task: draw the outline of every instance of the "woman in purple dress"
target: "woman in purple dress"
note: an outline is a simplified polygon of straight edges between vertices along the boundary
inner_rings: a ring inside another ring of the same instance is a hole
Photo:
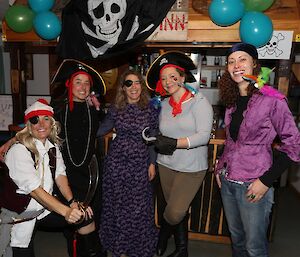
[[[98,136],[104,135],[114,128],[116,132],[116,137],[111,143],[108,154],[105,161],[105,165],[103,175],[103,198],[100,231],[100,237],[104,248],[112,253],[113,257],[125,256],[136,257],[150,257],[154,256],[157,239],[157,232],[154,221],[154,212],[151,181],[155,175],[155,167],[156,155],[153,146],[149,146],[143,141],[142,132],[145,127],[149,127],[154,133],[157,129],[158,125],[158,110],[151,106],[143,78],[140,74],[134,71],[126,71],[121,77],[117,91],[115,103],[110,109],[102,125],[98,131]]]

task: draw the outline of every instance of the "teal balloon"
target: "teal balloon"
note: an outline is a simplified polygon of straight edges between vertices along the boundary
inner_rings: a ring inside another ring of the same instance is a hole
[[[245,10],[248,11],[255,11],[262,12],[266,10],[272,6],[274,2],[274,0],[243,0],[243,1],[245,5]]]
[[[26,6],[22,5],[14,5],[10,7],[6,11],[5,15],[5,19],[7,24],[9,28],[16,32],[21,33],[28,32],[32,29],[33,25],[34,13],[31,9]]]
[[[216,25],[221,26],[228,26],[232,25],[240,20],[244,13],[244,3],[240,0],[214,0],[210,3],[209,8],[209,15],[211,19]]]
[[[60,35],[61,31],[61,22],[57,16],[52,12],[48,11],[39,13],[35,16],[33,23],[33,26],[37,34],[43,39],[47,40],[51,40],[55,39]]]
[[[33,11],[37,13],[40,12],[49,11],[53,6],[55,2],[55,0],[28,0],[28,3],[30,7]]]
[[[242,42],[251,44],[257,47],[258,48],[263,46],[268,43],[268,42],[271,38],[273,33],[273,25],[271,20],[268,16],[263,13],[259,12],[246,12],[244,16],[243,16],[241,20],[239,29],[240,37]]]

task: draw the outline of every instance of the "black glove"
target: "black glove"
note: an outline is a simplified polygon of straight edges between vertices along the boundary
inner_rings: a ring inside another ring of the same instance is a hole
[[[175,150],[176,150],[177,144],[177,139],[172,138],[161,135],[157,135],[159,136],[156,136],[156,140],[154,144],[155,146],[156,151],[161,154],[168,155],[172,155]]]

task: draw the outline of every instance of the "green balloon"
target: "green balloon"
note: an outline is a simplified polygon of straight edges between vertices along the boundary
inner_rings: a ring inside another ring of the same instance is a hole
[[[271,7],[274,2],[274,0],[243,0],[243,1],[245,5],[245,11],[255,11],[262,12],[266,10]]]
[[[26,6],[22,5],[14,5],[10,7],[9,7],[5,14],[5,19],[7,24],[9,28],[16,32],[21,33],[27,32],[31,30],[33,26],[34,13],[31,9]]]

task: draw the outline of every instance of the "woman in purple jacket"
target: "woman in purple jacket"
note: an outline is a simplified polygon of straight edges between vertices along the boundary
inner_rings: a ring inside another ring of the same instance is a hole
[[[273,191],[272,184],[288,167],[292,161],[300,161],[300,135],[286,101],[285,97],[273,88],[265,84],[259,79],[253,81],[253,77],[257,77],[261,70],[257,61],[258,55],[256,48],[250,44],[242,43],[236,43],[229,51],[227,57],[227,71],[219,82],[221,100],[227,106],[225,115],[226,139],[224,151],[216,167],[216,178],[221,191],[222,199],[229,228],[231,234],[233,257],[269,257],[268,250],[267,230],[269,223],[269,217],[273,201]],[[273,159],[272,143],[277,135],[281,142],[276,148],[277,157]],[[252,74],[252,81],[247,79]]]

